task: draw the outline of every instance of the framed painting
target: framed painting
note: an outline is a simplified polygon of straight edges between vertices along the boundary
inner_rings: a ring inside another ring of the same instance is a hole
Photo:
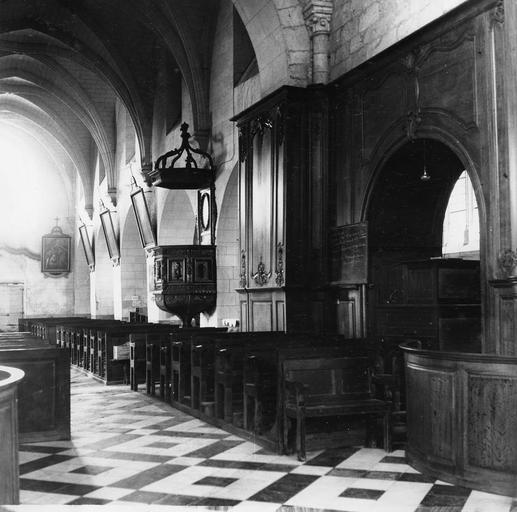
[[[152,225],[151,218],[144,191],[140,186],[136,191],[131,193],[131,199],[137,223],[138,229],[143,249],[147,249],[156,246],[156,239]]]
[[[79,227],[79,231],[82,244],[86,260],[91,272],[95,270],[95,259],[93,249],[89,236],[87,226],[83,224]]]
[[[50,233],[42,237],[41,270],[45,275],[58,276],[70,273],[71,255],[71,237],[64,234],[59,226],[55,226]]]
[[[118,265],[120,261],[120,254],[119,250],[118,241],[115,230],[111,213],[110,209],[107,209],[101,213],[100,212],[100,217],[103,230],[106,241],[109,256],[114,265]]]

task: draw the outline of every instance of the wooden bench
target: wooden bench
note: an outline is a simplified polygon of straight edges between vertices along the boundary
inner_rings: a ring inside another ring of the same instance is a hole
[[[160,380],[160,350],[161,346],[169,342],[170,333],[180,328],[174,324],[167,324],[139,323],[133,325],[137,326],[136,332],[132,332],[129,337],[130,357],[130,388],[136,392],[140,383],[145,381],[147,394],[155,395],[156,385]],[[142,330],[142,326],[148,327]]]
[[[391,402],[373,398],[373,390],[371,382],[370,360],[367,356],[351,357],[329,358],[288,359],[283,362],[283,395],[284,399],[283,410],[283,428],[284,446],[289,449],[291,424],[296,426],[296,449],[299,460],[306,460],[306,418],[322,418],[342,416],[380,416],[383,420],[383,429],[384,449],[391,452],[390,425]]]

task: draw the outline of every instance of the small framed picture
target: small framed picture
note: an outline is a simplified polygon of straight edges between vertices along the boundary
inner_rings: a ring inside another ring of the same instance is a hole
[[[55,276],[70,273],[71,255],[71,237],[63,233],[60,227],[55,226],[50,233],[42,237],[41,270],[43,273]]]
[[[136,219],[141,242],[144,249],[150,248],[156,246],[156,239],[152,225],[151,218],[144,191],[141,187],[138,187],[136,191],[131,193],[131,199]]]
[[[120,255],[117,237],[114,227],[112,216],[112,212],[107,208],[104,212],[100,213],[100,217],[103,230],[110,258],[115,265],[119,264],[120,260]]]
[[[82,244],[86,260],[91,272],[95,270],[95,259],[92,245],[89,237],[88,230],[87,226],[84,224],[79,227],[79,231]]]

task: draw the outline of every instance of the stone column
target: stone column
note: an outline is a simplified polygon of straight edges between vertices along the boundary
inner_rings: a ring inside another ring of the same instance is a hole
[[[312,51],[312,84],[324,84],[328,82],[329,76],[329,47],[330,23],[333,10],[333,0],[310,0],[305,7],[303,13],[310,32]]]

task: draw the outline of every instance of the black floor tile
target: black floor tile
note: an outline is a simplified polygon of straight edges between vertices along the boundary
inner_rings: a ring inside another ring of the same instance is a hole
[[[407,463],[406,458],[405,456],[391,456],[391,455],[383,458],[380,462],[383,463],[388,463],[405,464]]]
[[[208,459],[198,464],[201,466],[226,468],[235,469],[245,469],[254,470],[273,471],[288,473],[298,466],[266,463],[258,462],[235,461],[219,459]]]
[[[348,512],[348,511],[332,509],[325,509],[305,507],[292,506],[288,505],[284,505],[282,506],[275,511],[278,512]]]
[[[31,472],[51,466],[74,458],[73,456],[69,456],[59,455],[54,454],[49,456],[39,459],[21,464],[19,468],[20,475],[27,474]]]
[[[118,445],[141,437],[140,435],[132,434],[119,434],[109,438],[101,440],[82,446],[82,448],[87,449],[93,449],[100,450]]]
[[[70,448],[62,447],[45,446],[33,445],[23,445],[23,444],[19,446],[19,451],[30,452],[43,453],[47,453],[52,454],[67,450]]]
[[[238,479],[234,478],[222,477],[212,476],[208,476],[203,478],[198,481],[194,482],[194,485],[201,485],[210,486],[225,487],[238,480]]]
[[[390,480],[399,480],[403,474],[403,473],[399,472],[385,471],[368,471],[364,476],[363,478],[373,479]]]
[[[165,421],[161,421],[155,424],[146,427],[146,429],[150,429],[163,430],[167,428],[179,425],[188,421],[192,421],[192,418],[188,416],[175,416],[170,418]]]
[[[249,498],[252,501],[263,501],[277,503],[283,503],[291,498],[318,478],[319,476],[295,474],[289,474],[284,476],[269,486]]]
[[[75,495],[82,496],[91,492],[93,492],[103,487],[100,486],[96,486],[84,484],[80,484],[66,483],[65,484],[61,483],[61,487],[58,488],[55,492],[62,494]]]
[[[110,500],[101,499],[95,498],[81,497],[71,502],[67,503],[67,505],[104,505],[112,502]]]
[[[412,473],[405,473],[401,475],[399,479],[400,481],[411,482],[430,483],[434,483],[436,479],[432,478],[433,477],[428,477],[422,474]]]
[[[144,491],[136,491],[119,499],[121,501],[125,501],[149,504],[155,503],[167,496],[165,493],[160,493]]]
[[[175,437],[182,438],[207,438],[217,440],[222,439],[231,435],[227,433],[222,434],[214,433],[191,432],[185,431],[170,431],[162,430],[156,435],[165,436]]]
[[[212,444],[185,454],[185,456],[189,457],[202,458],[210,458],[237,446],[243,443],[243,441],[224,440],[220,440]]]
[[[63,482],[52,482],[40,480],[32,479],[20,478],[20,490],[34,491],[36,492],[53,493],[58,491],[56,490],[64,485]]]
[[[433,485],[433,486],[422,500],[419,506],[428,507],[458,507],[462,508],[467,500],[472,490],[455,486],[439,485]]]
[[[162,464],[164,465],[157,466],[141,472],[136,475],[132,476],[111,484],[112,487],[118,487],[138,490],[145,486],[174,474],[186,468],[186,466],[167,464]]]
[[[168,442],[161,441],[157,441],[150,444],[146,445],[146,447],[151,448],[159,448],[168,449],[174,446],[176,446],[180,443]]]
[[[463,506],[420,506],[414,511],[417,512],[462,512],[463,508]],[[484,511],[479,511],[482,512]]]
[[[341,497],[363,499],[376,500],[380,498],[385,492],[384,490],[378,490],[361,488],[357,488],[349,487],[344,492],[339,495]]]
[[[200,499],[198,496],[178,495],[167,495],[158,501],[153,503],[161,505],[178,506],[182,506],[193,505],[197,504],[196,502]]]
[[[194,506],[215,507],[230,507],[238,505],[240,502],[239,500],[235,500],[219,498],[213,498],[207,497],[209,498],[202,498],[195,502]]]
[[[86,465],[85,466],[78,468],[74,470],[70,471],[70,473],[74,473],[90,475],[97,475],[107,471],[111,469],[113,469],[113,467],[104,466]]]
[[[311,465],[326,466],[335,467],[336,466],[357,452],[360,449],[356,447],[347,447],[331,450],[326,450],[322,453],[314,458],[310,460],[305,463],[307,465]]]
[[[94,452],[88,455],[90,457],[95,457],[108,459],[123,460],[127,460],[145,462],[149,462],[164,463],[171,460],[172,456],[166,456],[150,454],[133,453],[125,452],[120,452],[108,450],[104,451]]]
[[[362,470],[343,468],[334,468],[327,473],[328,476],[346,477],[359,478],[364,478],[368,471],[366,470]]]

